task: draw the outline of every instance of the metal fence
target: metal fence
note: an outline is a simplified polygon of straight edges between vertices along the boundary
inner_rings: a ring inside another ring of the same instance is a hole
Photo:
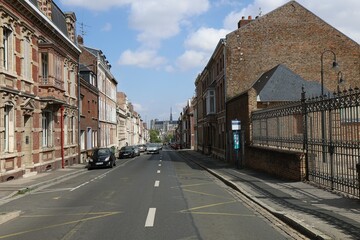
[[[360,197],[359,175],[360,157],[360,89],[349,89],[349,90],[335,93],[330,96],[326,96],[306,99],[303,91],[301,101],[289,103],[285,105],[253,112],[251,121],[252,127],[252,145],[271,147],[279,149],[295,150],[304,152],[306,161],[306,175],[307,179],[327,188],[337,191]]]

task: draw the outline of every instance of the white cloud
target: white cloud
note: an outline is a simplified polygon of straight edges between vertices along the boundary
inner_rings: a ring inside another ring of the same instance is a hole
[[[104,11],[110,9],[114,7],[119,7],[123,6],[132,2],[132,0],[84,0],[60,0],[61,3],[65,5],[72,6],[78,6],[86,8],[97,11]]]
[[[225,29],[220,29],[208,28],[202,27],[188,36],[184,44],[186,49],[184,53],[176,60],[176,65],[179,69],[183,71],[195,68],[203,67],[206,65],[209,58],[215,49],[220,39],[225,37],[230,31]]]
[[[186,22],[188,18],[202,13],[208,10],[209,6],[208,0],[199,0],[195,1],[191,0],[160,0],[154,1],[138,0],[131,3],[130,26],[140,32],[137,39],[140,42],[144,45],[154,47],[158,47],[161,40],[167,39],[176,35],[180,32],[180,27],[182,22]]]
[[[112,30],[112,26],[111,23],[107,23],[103,26],[102,31],[103,31],[107,32]]]
[[[205,28],[201,28],[195,32],[188,37],[185,42],[185,46],[188,48],[193,49],[197,49],[203,51],[209,52],[213,52],[215,49],[220,39],[225,37],[230,31],[230,30],[223,29]]]
[[[155,67],[155,68],[159,67],[165,63],[166,63],[166,59],[157,55],[157,52],[152,50],[143,50],[135,51],[127,50],[122,53],[118,62],[121,65],[132,65],[144,68],[150,68]]]
[[[146,112],[146,109],[139,103],[132,103],[132,104],[134,107],[135,111],[139,113],[140,112]]]
[[[207,62],[207,56],[209,55],[202,51],[188,50],[177,59],[176,64],[179,69],[184,71],[192,68],[203,67]]]

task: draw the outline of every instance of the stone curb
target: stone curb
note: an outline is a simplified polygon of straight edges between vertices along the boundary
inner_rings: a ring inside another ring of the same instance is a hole
[[[34,184],[24,188],[21,188],[2,198],[0,200],[6,200],[11,199],[14,195],[19,194],[24,195],[31,191],[41,187],[44,187],[53,183],[61,182],[86,172],[86,170],[84,169],[80,169],[78,170],[73,172],[54,178],[41,182]]]
[[[21,211],[15,211],[11,212],[8,212],[4,213],[0,212],[0,225],[17,217],[20,215]]]

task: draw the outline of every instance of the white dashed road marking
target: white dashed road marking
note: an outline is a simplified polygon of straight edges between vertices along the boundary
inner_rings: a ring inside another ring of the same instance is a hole
[[[145,226],[146,227],[152,227],[154,226],[154,222],[155,218],[156,208],[149,208],[148,214],[146,219]]]
[[[158,180],[156,180],[154,186],[155,187],[159,187],[160,181]]]

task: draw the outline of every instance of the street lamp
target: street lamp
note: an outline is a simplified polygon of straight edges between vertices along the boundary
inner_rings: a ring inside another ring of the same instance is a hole
[[[334,52],[331,50],[324,50],[326,51],[322,52],[321,57],[321,96],[325,95],[324,94],[324,65],[323,61],[324,55],[325,53],[329,52],[333,54],[333,61],[332,66],[333,68],[337,68],[338,66],[338,64],[336,60],[336,56],[335,52]]]
[[[333,61],[332,66],[333,68],[337,68],[338,66],[336,59],[336,55],[334,51],[330,50],[326,50],[322,52],[321,57],[321,98],[325,97],[324,96],[324,64],[323,60],[324,56],[325,53],[329,52],[333,54]],[[323,109],[321,112],[321,124],[322,150],[322,158],[324,163],[326,162],[326,158],[325,154],[326,150],[325,141],[326,136],[325,127],[325,113]]]

